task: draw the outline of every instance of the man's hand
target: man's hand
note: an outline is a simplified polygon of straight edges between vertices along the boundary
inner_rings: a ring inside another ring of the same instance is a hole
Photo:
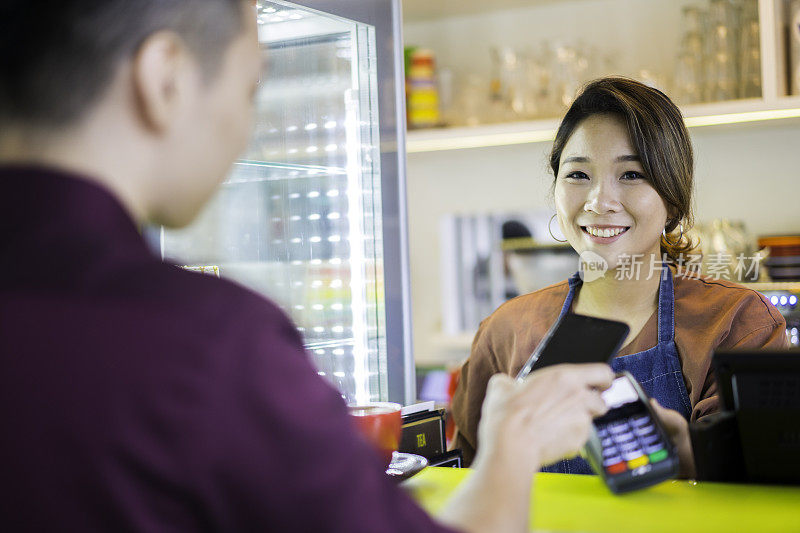
[[[469,533],[528,531],[531,488],[534,474],[541,466],[574,454],[584,445],[588,437],[593,417],[604,414],[607,410],[600,393],[611,385],[614,375],[610,367],[603,364],[554,365],[532,373],[521,383],[504,374],[494,375],[489,382],[482,409],[482,416],[478,430],[479,448],[473,467],[474,472],[457,490],[439,514],[440,521]]]
[[[588,438],[593,418],[606,413],[606,407],[601,397],[601,392],[609,387],[614,377],[611,367],[604,364],[591,364],[569,365],[565,364],[549,367],[532,373],[521,383],[504,374],[494,375],[488,385],[478,433],[479,455],[497,454],[517,464],[517,468],[524,466],[531,475],[543,465],[577,454]]]
[[[694,478],[696,474],[695,466],[689,431],[688,423],[682,415],[674,410],[669,409],[662,407],[656,399],[651,399],[651,404],[656,414],[664,426],[671,440],[676,447],[679,458],[679,477],[684,478]]]

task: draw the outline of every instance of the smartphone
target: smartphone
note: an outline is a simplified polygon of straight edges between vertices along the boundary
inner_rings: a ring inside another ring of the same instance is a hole
[[[594,419],[592,432],[583,452],[595,471],[600,476],[611,491],[618,494],[647,487],[675,477],[678,471],[679,463],[677,453],[662,425],[652,409],[649,398],[629,372],[623,372],[617,375],[610,388],[603,392],[602,396],[608,408],[607,414]]]
[[[517,375],[519,381],[535,370],[560,363],[588,363],[607,362],[615,356],[630,331],[626,323],[571,313],[567,313],[553,325]]]

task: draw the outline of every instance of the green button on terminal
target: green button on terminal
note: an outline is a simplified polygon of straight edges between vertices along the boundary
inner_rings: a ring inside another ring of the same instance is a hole
[[[668,454],[668,453],[666,449],[662,449],[649,455],[650,462],[653,463],[661,461],[667,458]]]

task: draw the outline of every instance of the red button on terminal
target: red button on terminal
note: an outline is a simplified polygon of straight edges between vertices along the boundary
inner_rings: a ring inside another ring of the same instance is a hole
[[[608,466],[606,469],[608,473],[613,475],[621,473],[626,471],[627,467],[625,461]]]

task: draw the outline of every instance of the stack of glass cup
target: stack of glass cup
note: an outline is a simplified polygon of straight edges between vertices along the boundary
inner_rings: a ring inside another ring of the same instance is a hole
[[[743,6],[741,17],[741,47],[740,66],[741,64],[739,94],[740,98],[758,98],[762,95],[761,75],[760,32],[759,25],[758,2],[754,1],[748,1]]]
[[[675,98],[682,104],[731,100],[739,98],[755,98],[761,96],[761,67],[758,4],[757,0],[709,0],[706,10],[700,6],[690,5],[683,8],[683,23],[684,33],[679,51],[675,74]]]
[[[674,72],[618,66],[620,51],[599,48],[585,42],[546,41],[521,49],[509,47],[490,47],[491,67],[489,77],[472,71],[457,78],[458,91],[449,94],[454,84],[448,84],[448,90],[442,90],[441,101],[453,103],[443,107],[444,123],[458,126],[557,117],[564,113],[582,84],[597,77],[615,74],[628,75],[657,88],[666,90],[681,105],[760,97],[762,90],[758,0],[699,0],[683,7],[681,27],[683,31]],[[800,62],[798,62],[796,86],[800,94]],[[800,57],[800,24],[796,32],[798,53]],[[792,0],[793,4],[800,6],[800,0]]]
[[[703,34],[703,14],[699,8],[694,6],[686,6],[683,10],[683,26],[685,30],[683,37],[676,67],[675,82],[675,90],[676,98],[683,104],[697,103],[703,101],[704,97],[703,59],[705,54]]]
[[[490,47],[491,69],[489,80],[475,73],[467,74],[460,84],[460,89],[452,100],[454,104],[451,109],[445,111],[446,123],[453,125],[471,125],[560,116],[571,102],[581,85],[591,79],[615,70],[610,58],[613,53],[604,58],[593,48],[582,42],[573,44],[541,42],[537,45],[520,50],[509,47]]]
[[[790,69],[791,77],[790,86],[791,94],[796,95],[800,95],[800,0],[792,0],[789,9],[789,39]]]

